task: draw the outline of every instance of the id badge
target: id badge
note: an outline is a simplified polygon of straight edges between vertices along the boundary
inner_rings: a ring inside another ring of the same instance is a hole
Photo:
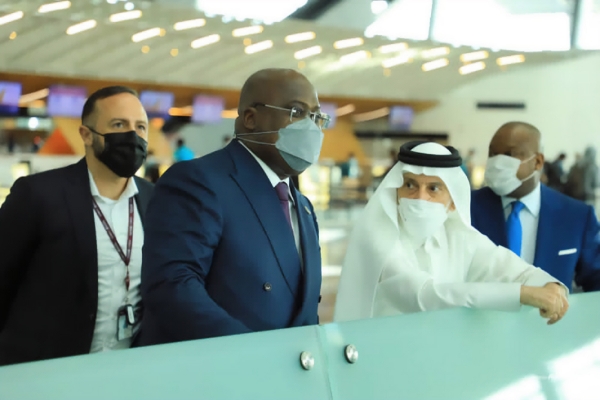
[[[133,329],[135,322],[135,317],[133,311],[133,307],[129,304],[119,308],[118,312],[117,325],[117,337],[118,341],[119,341],[131,338],[133,335]]]

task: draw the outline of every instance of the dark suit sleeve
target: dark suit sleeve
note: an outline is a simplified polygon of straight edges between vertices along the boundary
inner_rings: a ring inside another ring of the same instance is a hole
[[[581,254],[576,268],[575,279],[577,285],[582,287],[584,291],[600,291],[600,226],[594,212],[593,207],[588,207],[588,212],[587,219],[583,241]]]
[[[38,230],[36,217],[39,211],[34,201],[29,181],[25,178],[20,178],[13,185],[10,192],[0,210],[0,331],[4,326],[10,307],[22,278],[25,274],[29,258],[34,249]]]
[[[160,342],[170,342],[206,338],[209,331],[211,336],[223,336],[251,332],[245,325],[231,316],[211,299],[205,287],[207,277],[210,271],[214,252],[220,240],[223,226],[223,218],[217,197],[205,178],[204,173],[191,162],[174,164],[157,183],[146,214],[141,291],[146,312],[152,316],[160,331],[166,335]]]

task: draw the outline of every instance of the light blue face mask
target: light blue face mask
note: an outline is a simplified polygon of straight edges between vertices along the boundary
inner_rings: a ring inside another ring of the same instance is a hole
[[[291,169],[298,172],[302,172],[318,161],[324,136],[322,130],[310,118],[306,118],[289,125],[276,131],[245,133],[235,135],[243,141],[259,144],[275,146],[279,151],[282,157]],[[275,144],[260,142],[244,138],[241,136],[257,135],[277,132],[280,136]]]

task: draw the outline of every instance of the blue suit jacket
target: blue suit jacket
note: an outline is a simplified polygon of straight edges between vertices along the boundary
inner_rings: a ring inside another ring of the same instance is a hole
[[[316,324],[321,282],[321,262],[317,223],[311,203],[292,186],[298,218],[303,259],[303,269],[292,232],[283,212],[276,192],[259,164],[236,140],[225,148],[201,158],[176,164],[169,169],[158,182],[146,214],[141,291],[145,309],[140,345],[164,343]]]
[[[571,288],[573,280],[586,291],[600,290],[600,227],[592,207],[582,202],[570,198],[554,190],[542,185],[541,190],[541,205],[537,235],[534,265],[541,268],[566,285]],[[473,192],[471,204],[472,225],[479,231],[487,236],[497,245],[507,247],[507,237],[505,219],[501,198],[487,187]],[[577,249],[573,254],[558,255],[561,250]]]

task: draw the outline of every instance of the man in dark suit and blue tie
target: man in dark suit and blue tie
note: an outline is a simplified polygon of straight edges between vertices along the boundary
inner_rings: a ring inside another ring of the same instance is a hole
[[[165,343],[317,324],[321,282],[321,262],[317,223],[312,205],[289,180],[318,160],[323,138],[322,128],[328,123],[329,117],[321,112],[316,91],[306,77],[292,70],[271,69],[257,72],[248,79],[241,92],[234,140],[223,149],[201,158],[176,164],[161,177],[147,211],[145,244],[143,252],[142,293],[145,310],[141,339],[141,345]]]
[[[600,291],[600,227],[593,208],[585,203],[572,199],[540,183],[540,177],[544,162],[544,157],[540,150],[541,134],[535,126],[521,122],[511,122],[502,126],[496,133],[489,146],[489,157],[486,167],[486,182],[488,186],[473,193],[471,207],[472,225],[498,245],[509,248],[528,262],[546,271],[570,288],[573,281],[585,291]]]

